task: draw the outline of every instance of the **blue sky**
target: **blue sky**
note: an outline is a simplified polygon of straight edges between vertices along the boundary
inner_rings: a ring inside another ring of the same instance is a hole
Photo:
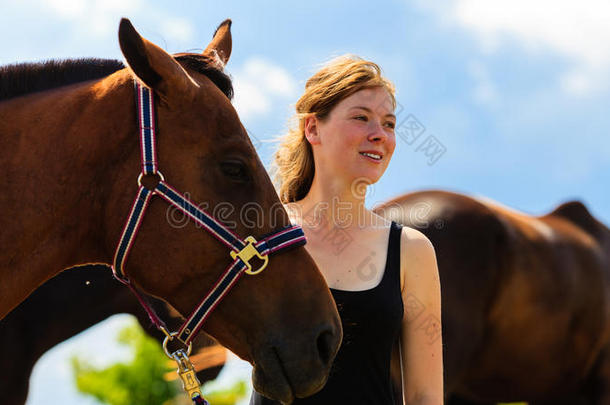
[[[26,0],[0,3],[1,64],[45,59],[91,56],[122,59],[116,35],[120,17],[127,16],[142,35],[171,52],[205,48],[216,26],[227,17],[233,20],[233,53],[227,69],[234,79],[236,91],[235,104],[247,129],[254,136],[263,161],[269,163],[274,146],[269,140],[282,133],[305,81],[319,64],[338,54],[354,53],[377,62],[397,87],[399,138],[396,153],[383,179],[371,187],[369,206],[407,191],[438,188],[485,196],[522,211],[539,216],[568,199],[581,199],[597,217],[610,225],[610,117],[607,112],[610,99],[610,28],[606,21],[610,10],[606,1],[592,0],[585,2],[539,0],[535,2],[478,0],[420,1],[317,1],[292,3],[283,1],[247,2],[109,0]],[[421,151],[421,146],[432,139],[443,152],[434,163]],[[426,129],[411,145],[409,127],[416,119]]]

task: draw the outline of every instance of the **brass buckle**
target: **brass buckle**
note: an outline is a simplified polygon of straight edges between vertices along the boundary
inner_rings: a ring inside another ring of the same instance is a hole
[[[254,245],[257,243],[256,239],[252,236],[248,236],[245,240],[247,243],[243,249],[238,252],[230,251],[230,256],[235,260],[238,256],[247,267],[246,271],[244,272],[250,275],[254,275],[259,273],[264,270],[268,263],[269,259],[267,255],[261,256],[257,250]],[[255,256],[263,261],[263,264],[257,270],[253,271],[252,266],[248,261]]]

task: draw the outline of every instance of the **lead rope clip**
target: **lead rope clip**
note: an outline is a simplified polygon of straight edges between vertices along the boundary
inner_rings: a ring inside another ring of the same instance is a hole
[[[200,387],[200,383],[197,378],[195,370],[185,351],[181,349],[171,354],[172,358],[177,362],[178,368],[177,372],[182,382],[183,388],[194,404],[210,405],[203,397]]]
[[[170,354],[167,349],[167,343],[174,338],[175,333],[169,333],[166,337],[163,343],[163,348],[166,354],[177,363],[178,368],[177,373],[180,378],[184,390],[194,405],[209,405],[209,402],[205,400],[200,389],[200,383],[196,375],[196,372],[194,367],[188,356],[191,352],[192,344],[188,345],[187,351],[180,349]]]

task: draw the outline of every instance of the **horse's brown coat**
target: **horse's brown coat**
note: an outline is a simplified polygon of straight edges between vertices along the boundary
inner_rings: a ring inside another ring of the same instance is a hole
[[[114,314],[127,313],[135,316],[145,331],[161,341],[164,335],[153,327],[145,312],[130,290],[113,278],[109,269],[104,266],[88,266],[64,271],[41,286],[0,322],[0,355],[2,367],[0,367],[0,397],[3,405],[23,405],[26,401],[32,369],[40,357],[51,348]],[[166,319],[170,327],[177,328],[181,322],[164,303],[155,302],[154,306],[159,315]],[[197,353],[201,349],[216,343],[207,336],[203,333],[195,339],[193,352]],[[198,373],[198,377],[202,384],[206,381],[216,378],[222,367],[218,366]]]
[[[447,403],[454,404],[526,401],[533,403],[605,404],[609,402],[610,376],[607,356],[610,339],[610,230],[592,216],[582,203],[574,201],[563,204],[549,214],[536,217],[517,212],[492,202],[445,191],[420,191],[401,196],[379,206],[378,212],[389,218],[420,230],[432,241],[436,251],[441,281],[443,333],[446,393],[453,395]]]

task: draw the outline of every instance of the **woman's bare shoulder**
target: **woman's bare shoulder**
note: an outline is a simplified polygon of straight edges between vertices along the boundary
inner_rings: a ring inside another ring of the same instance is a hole
[[[436,256],[433,244],[425,234],[418,230],[407,226],[403,226],[401,237],[401,252],[400,256],[401,262],[401,288],[404,292],[404,283],[411,285],[415,283],[420,284],[423,280],[427,284],[426,280],[433,283],[438,280],[438,271],[436,261]]]
[[[410,243],[416,242],[415,248],[422,245],[424,245],[428,242],[431,246],[431,243],[427,236],[422,232],[417,229],[408,226],[402,225],[402,232],[401,245],[405,246],[406,242],[412,242]]]

